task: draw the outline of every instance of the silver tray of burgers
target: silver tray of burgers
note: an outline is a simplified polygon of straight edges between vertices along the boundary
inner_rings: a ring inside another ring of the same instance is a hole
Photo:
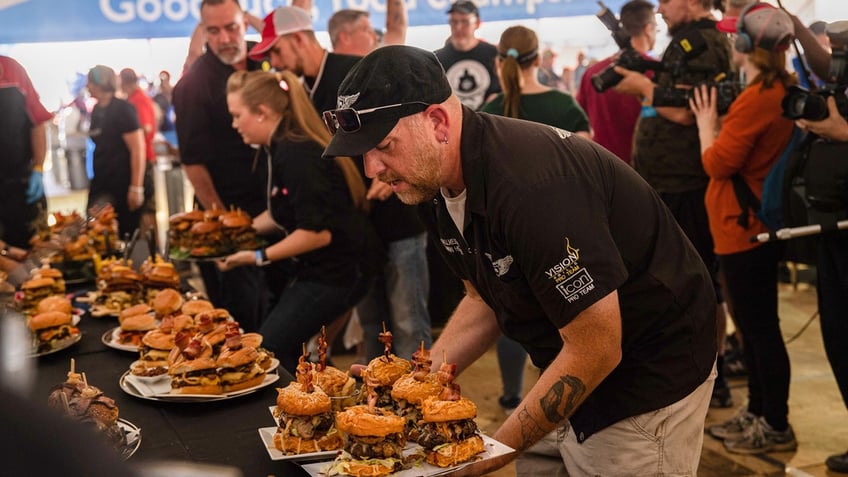
[[[142,399],[164,402],[210,402],[231,399],[249,394],[273,384],[279,380],[279,374],[265,374],[261,382],[256,385],[235,391],[226,392],[222,391],[200,390],[195,393],[182,393],[172,387],[171,379],[157,380],[153,382],[146,382],[140,380],[128,370],[120,378],[119,385],[122,390],[131,396]]]
[[[256,236],[256,231],[252,227],[252,217],[241,209],[226,210],[218,209],[212,209],[207,211],[195,210],[176,214],[170,217],[169,222],[168,240],[170,245],[169,252],[169,258],[173,260],[186,261],[205,261],[218,260],[240,250],[254,250],[260,246]]]
[[[33,311],[33,315],[27,320],[27,324],[32,334],[32,340],[30,356],[35,357],[49,355],[67,349],[80,341],[83,335],[77,326],[80,321],[80,316],[74,313],[70,300],[63,296],[53,295],[42,300]]]
[[[186,337],[178,333],[167,360],[161,363],[167,367],[167,374],[161,377],[140,376],[137,369],[133,367],[120,378],[119,385],[127,394],[143,399],[162,401],[202,402],[229,399],[251,393],[271,385],[279,380],[279,375],[274,372],[280,363],[257,345],[261,342],[261,335],[254,333],[243,335],[236,322],[229,322],[224,326],[226,333],[215,335],[224,338],[220,351],[215,351],[211,338],[200,338],[200,332],[183,345]],[[145,345],[154,345],[154,339],[145,340]]]

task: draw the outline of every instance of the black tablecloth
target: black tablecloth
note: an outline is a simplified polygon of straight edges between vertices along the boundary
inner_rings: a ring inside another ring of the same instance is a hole
[[[259,476],[301,476],[308,475],[301,467],[289,461],[272,461],[259,436],[258,428],[276,425],[268,409],[276,400],[276,387],[285,386],[292,378],[286,371],[279,369],[281,378],[277,383],[250,394],[222,401],[191,403],[163,402],[140,399],[126,394],[119,386],[119,379],[139,354],[109,348],[101,342],[102,334],[118,325],[117,319],[111,317],[95,318],[85,313],[79,325],[82,335],[81,341],[66,350],[33,359],[37,368],[37,380],[30,397],[33,402],[46,402],[51,388],[66,379],[71,357],[75,359],[77,372],[85,372],[89,384],[98,387],[108,396],[114,399],[119,407],[121,417],[141,428],[142,441],[138,450],[130,459],[131,464],[143,466],[145,461],[169,459],[234,466],[240,469],[246,477]]]

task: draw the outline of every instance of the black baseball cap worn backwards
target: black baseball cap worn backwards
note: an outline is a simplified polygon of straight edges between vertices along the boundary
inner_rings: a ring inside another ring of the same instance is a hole
[[[452,92],[441,64],[432,52],[414,47],[402,45],[392,45],[378,48],[355,64],[338,88],[337,109],[323,112],[323,120],[333,136],[324,153],[324,157],[345,156],[359,156],[372,149],[384,139],[401,118],[422,112],[431,104],[440,104],[449,98]]]

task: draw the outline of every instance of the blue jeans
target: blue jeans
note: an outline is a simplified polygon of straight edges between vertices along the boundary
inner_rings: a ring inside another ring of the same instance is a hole
[[[522,398],[524,367],[527,357],[527,353],[521,344],[507,337],[502,335],[499,339],[496,346],[497,356],[503,388],[502,396],[508,399],[513,398]]]
[[[264,337],[262,346],[272,351],[280,361],[283,368],[294,376],[303,345],[324,326],[330,324],[343,313],[350,309],[360,300],[371,285],[372,280],[359,276],[352,279],[349,283],[342,285],[331,285],[293,279],[283,291],[279,300],[263,323],[259,331]]]
[[[423,341],[426,348],[430,347],[432,343],[430,318],[427,307],[429,292],[429,278],[426,253],[427,233],[389,243],[386,263],[383,274],[377,277],[375,284],[363,300],[356,306],[365,338],[365,353],[369,361],[383,353],[384,347],[378,340],[378,335],[382,330],[382,323],[393,332],[393,351],[396,355],[408,359]]]

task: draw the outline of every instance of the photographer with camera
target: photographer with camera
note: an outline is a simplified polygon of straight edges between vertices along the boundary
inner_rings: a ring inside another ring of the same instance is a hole
[[[655,101],[655,92],[664,99],[673,90],[685,93],[698,83],[711,82],[723,73],[731,71],[731,48],[727,36],[716,29],[716,20],[711,16],[712,0],[662,0],[656,10],[663,18],[672,37],[669,45],[662,55],[662,66],[653,79],[640,72],[616,66],[615,71],[624,76],[614,90],[641,98],[643,106],[633,142],[633,165],[637,172],[655,189],[671,211],[710,271],[718,303],[716,315],[718,342],[723,344],[726,327],[726,309],[718,276],[718,267],[704,203],[704,197],[709,179],[702,166],[697,126],[687,101],[675,107],[666,106],[662,101]],[[711,407],[732,407],[730,391],[723,373],[723,352],[720,344],[718,359],[719,374],[716,380]]]
[[[742,333],[748,372],[748,404],[729,420],[707,430],[712,436],[723,440],[727,451],[747,454],[796,449],[797,442],[787,417],[790,376],[789,359],[779,326],[777,287],[777,267],[782,248],[779,242],[751,243],[750,235],[769,231],[767,227],[741,203],[736,187],[748,187],[755,196],[761,197],[766,176],[791,139],[793,123],[782,116],[781,100],[797,79],[786,70],[786,53],[793,36],[792,20],[783,11],[764,3],[755,3],[744,8],[738,18],[726,17],[717,26],[720,31],[735,34],[733,61],[743,72],[748,84],[730,107],[719,128],[715,88],[706,86],[695,87],[690,104],[698,126],[703,166],[710,179],[705,198],[710,227],[721,269],[726,279],[728,298],[734,305],[734,318]],[[746,185],[736,185],[738,175]]]
[[[824,347],[844,403],[848,406],[848,349],[844,346],[848,339],[848,322],[843,318],[848,305],[848,231],[826,230],[818,237],[817,274],[817,293],[822,336]],[[820,137],[817,148],[811,147],[809,161],[816,162],[815,152],[848,147],[848,122],[837,106],[837,100],[832,94],[825,99],[827,114],[823,119],[797,119],[797,126]],[[810,66],[819,78],[838,79],[845,76],[845,63],[840,60],[834,61],[812,32],[805,28],[796,16],[791,15],[798,37]],[[830,38],[835,57],[844,58],[848,45],[848,23],[843,21],[829,24],[825,31]],[[848,473],[848,452],[829,456],[825,463],[829,471]],[[837,81],[835,92],[844,95],[846,84],[843,80],[841,86]],[[847,160],[843,154],[837,154],[833,161]],[[845,203],[839,215],[844,218]]]
[[[652,4],[646,0],[631,0],[622,6],[619,20],[614,20],[612,33],[622,51],[588,67],[584,76],[592,81],[582,81],[576,99],[588,116],[594,139],[599,144],[605,147],[627,163],[631,162],[633,136],[638,118],[641,111],[641,105],[638,99],[607,89],[600,91],[595,88],[596,78],[605,78],[608,71],[618,76],[612,69],[614,64],[618,64],[622,58],[628,58],[634,54],[639,58],[649,59],[648,52],[655,46],[657,26]]]

